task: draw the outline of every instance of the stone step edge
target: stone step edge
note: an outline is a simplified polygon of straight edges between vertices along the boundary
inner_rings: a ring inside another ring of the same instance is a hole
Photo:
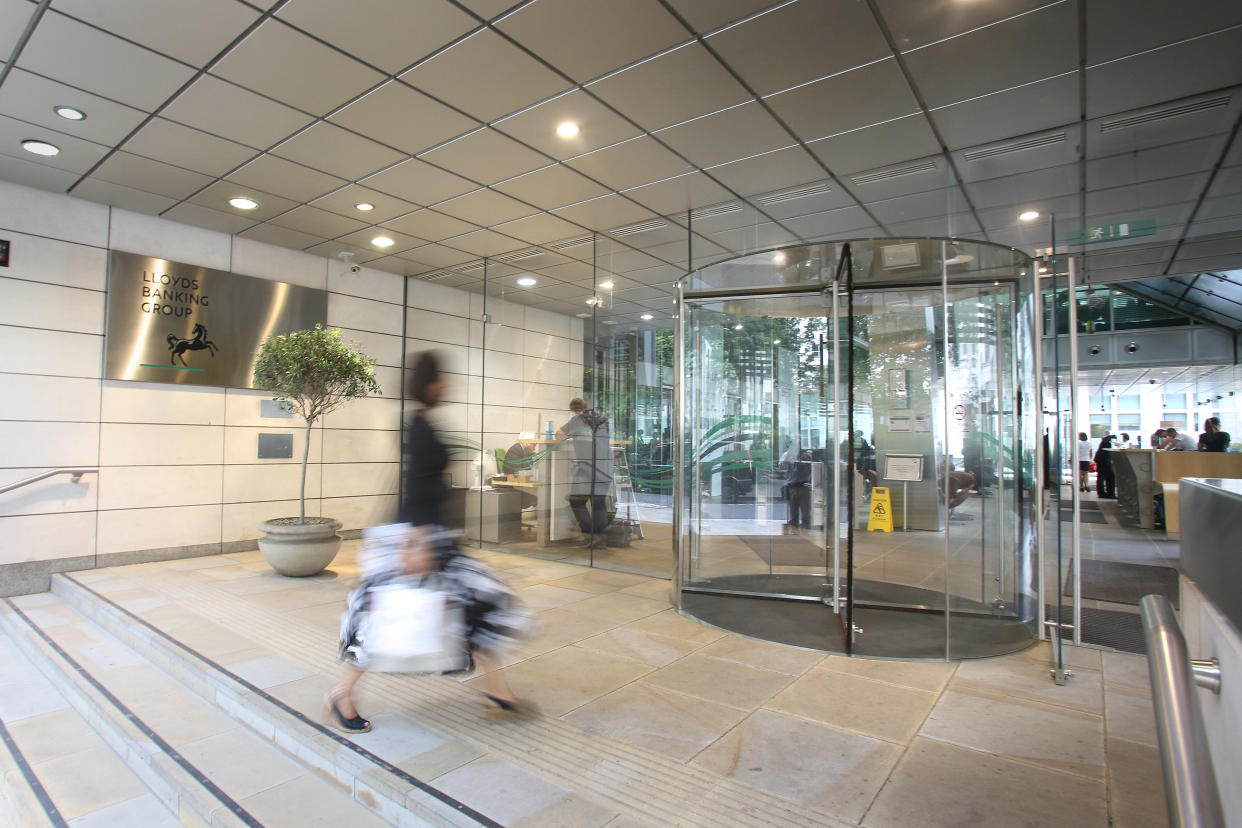
[[[0,769],[0,791],[18,817],[22,820],[21,824],[35,828],[67,828],[67,823],[39,779],[3,720],[0,720],[0,751],[10,756],[13,767],[8,769],[17,773],[7,773]],[[37,670],[32,664],[30,669]]]
[[[759,790],[746,789],[726,779],[715,780],[696,797],[678,804],[661,805],[653,801],[637,802],[631,797],[619,801],[632,817],[648,819],[657,824],[718,825],[723,820],[737,824],[769,825],[773,813],[780,813],[789,825],[856,827],[845,819],[813,811],[799,812],[795,804]],[[114,634],[138,634],[145,644],[171,648],[170,656],[206,663],[213,670],[228,674],[225,670],[134,614],[67,574],[53,575],[52,590],[82,605],[77,607],[86,614],[101,613],[112,619]],[[614,782],[605,784],[621,791],[648,772],[639,757],[611,756],[608,765],[620,775]],[[270,731],[271,726],[261,719],[267,708],[260,703],[253,710],[239,714],[232,709],[225,711],[255,726]],[[189,664],[187,676],[213,692],[221,683],[197,675],[198,667]],[[647,781],[674,797],[674,789],[686,795],[691,792],[655,776]],[[353,747],[353,743],[336,735],[335,731],[322,728],[338,742]],[[595,790],[595,796],[617,799],[617,795]],[[305,721],[305,717],[293,710],[294,717]],[[528,748],[544,754],[536,744]],[[632,751],[632,746],[621,745],[623,750]],[[254,687],[262,698],[268,695]],[[305,762],[311,758],[295,754]],[[691,769],[678,768],[694,775]]]
[[[213,705],[303,765],[345,789],[355,801],[394,826],[429,823],[447,828],[501,827],[497,822],[379,757],[325,725],[310,718],[181,643],[71,577],[53,577],[52,593],[129,646],[140,645],[144,656],[205,701]]]
[[[95,679],[57,644],[10,598],[2,601],[8,611],[0,613],[0,624],[20,652],[50,681],[79,716],[91,726],[151,793],[185,824],[194,825],[261,827],[261,823],[210,781]]]

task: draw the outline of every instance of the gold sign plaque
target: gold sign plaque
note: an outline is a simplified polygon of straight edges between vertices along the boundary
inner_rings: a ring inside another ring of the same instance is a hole
[[[259,345],[272,335],[288,333],[326,322],[327,291],[257,278],[131,253],[111,251],[109,263],[105,349],[105,379],[252,388],[253,367]]]

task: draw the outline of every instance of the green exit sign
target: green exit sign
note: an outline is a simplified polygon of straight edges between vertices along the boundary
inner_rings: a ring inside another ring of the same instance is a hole
[[[1152,220],[1141,220],[1128,222],[1089,227],[1068,233],[1066,240],[1067,244],[1077,245],[1116,240],[1139,236],[1153,235],[1156,231],[1156,222]]]

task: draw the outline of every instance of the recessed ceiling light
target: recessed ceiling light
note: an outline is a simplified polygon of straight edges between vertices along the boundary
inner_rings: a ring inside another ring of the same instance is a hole
[[[378,247],[385,248],[393,246],[395,243],[393,239],[385,236],[379,236],[371,239],[372,244]]]
[[[516,282],[519,286],[528,287],[534,286],[537,282],[535,278],[527,276],[516,279]]]
[[[556,129],[557,134],[563,138],[571,138],[576,136],[580,132],[578,125],[575,123],[566,121],[558,125]]]
[[[610,325],[614,325],[616,324],[616,320],[610,319],[605,319],[604,321],[603,319],[603,324]]]
[[[577,313],[576,317],[585,319],[586,318],[590,318],[592,314],[588,313]]]
[[[599,287],[606,290],[611,290],[614,286],[614,281],[608,280],[603,282],[599,283]]]
[[[229,200],[229,204],[237,209],[246,210],[251,210],[256,209],[260,204],[256,201],[247,197],[234,197]]]
[[[778,339],[774,339],[773,342],[774,345],[778,345],[782,344],[782,340]]]
[[[652,314],[648,313],[644,313],[639,318],[645,321],[649,321],[654,318]]]
[[[355,205],[357,210],[366,212],[374,209],[374,205],[370,203],[366,202],[360,202]]]
[[[86,114],[80,110],[69,106],[59,105],[52,108],[54,113],[63,118],[69,120],[78,121],[86,119]]]
[[[1024,212],[1019,215],[1019,220],[1028,222],[1037,219],[1040,215],[1038,211],[1030,210]]]
[[[734,325],[734,330],[743,330],[744,326],[742,323],[738,323]]]
[[[34,154],[45,156],[54,156],[60,153],[59,148],[52,144],[43,141],[31,139],[26,139],[21,142],[21,146],[26,150]]]
[[[594,306],[600,304],[600,300],[596,297],[591,297],[584,301],[588,306]]]
[[[778,265],[782,265],[786,263],[787,259],[785,252],[778,252],[773,255],[773,262]]]
[[[1038,273],[1043,274],[1049,273],[1048,272],[1048,268],[1043,266],[1038,267]]]

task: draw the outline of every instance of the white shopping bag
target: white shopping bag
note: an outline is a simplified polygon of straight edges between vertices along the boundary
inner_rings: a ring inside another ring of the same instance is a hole
[[[440,673],[465,669],[470,663],[464,639],[464,615],[461,608],[450,603],[448,594],[431,586],[425,581],[422,585],[392,584],[371,589],[369,597],[369,609],[360,626],[359,637],[364,657],[359,665],[370,671],[389,672]]]

